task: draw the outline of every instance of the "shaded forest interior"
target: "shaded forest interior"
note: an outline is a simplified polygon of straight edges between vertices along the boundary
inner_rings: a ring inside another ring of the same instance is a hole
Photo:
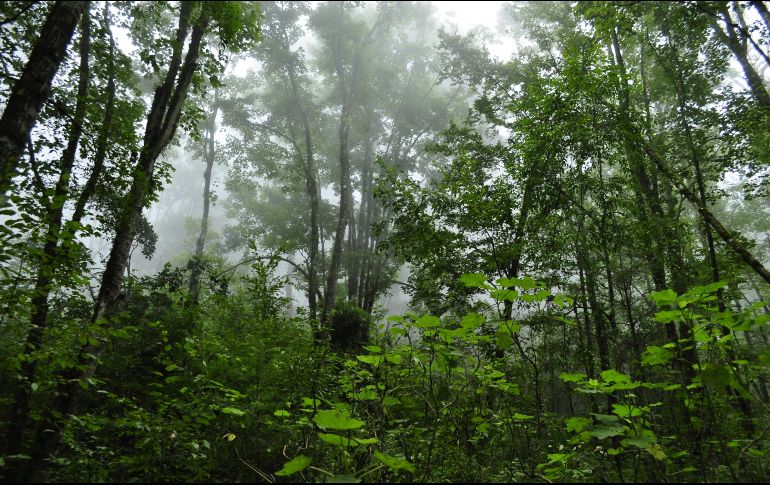
[[[766,482],[770,477],[770,93],[770,12],[765,1],[647,2],[503,2],[471,8],[497,8],[497,24],[461,29],[447,21],[446,6],[423,2],[105,2],[37,0],[0,2],[0,480],[7,482]]]

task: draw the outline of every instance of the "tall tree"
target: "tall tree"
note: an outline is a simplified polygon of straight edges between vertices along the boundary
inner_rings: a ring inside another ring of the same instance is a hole
[[[19,80],[15,83],[0,121],[0,193],[5,193],[10,187],[10,182],[16,171],[18,160],[26,146],[28,138],[37,117],[49,93],[51,83],[58,70],[60,65],[66,54],[67,48],[79,20],[90,2],[84,1],[57,1],[52,7]],[[3,197],[2,207],[6,206],[8,201]]]

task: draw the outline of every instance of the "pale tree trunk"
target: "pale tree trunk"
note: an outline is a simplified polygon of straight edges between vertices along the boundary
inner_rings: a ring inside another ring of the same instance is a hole
[[[200,280],[202,272],[202,261],[204,250],[206,237],[208,230],[208,223],[211,199],[211,184],[212,172],[216,156],[216,145],[215,141],[216,129],[216,119],[219,107],[218,104],[218,89],[215,89],[212,107],[212,112],[208,121],[206,137],[203,144],[203,153],[206,165],[204,173],[203,210],[200,232],[196,244],[196,250],[193,258],[191,274],[189,285],[190,303],[194,305],[198,303]]]
[[[287,58],[286,67],[296,108],[301,120],[305,144],[305,170],[306,192],[310,201],[308,255],[308,301],[309,317],[314,328],[317,324],[317,307],[319,252],[319,224],[318,220],[319,208],[319,194],[311,128],[307,113],[303,106],[296,70],[293,60]],[[283,48],[288,52],[290,48],[288,40],[284,38]]]
[[[67,48],[79,20],[89,3],[85,1],[57,1],[53,6],[43,26],[40,36],[31,52],[29,59],[18,81],[14,84],[0,122],[0,201],[0,207],[7,205],[7,201],[3,195],[10,187],[11,180],[16,173],[17,165],[38,115],[49,94],[51,83],[66,53]]]

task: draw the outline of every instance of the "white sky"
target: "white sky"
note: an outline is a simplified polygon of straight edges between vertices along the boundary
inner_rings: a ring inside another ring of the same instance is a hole
[[[452,25],[457,26],[459,33],[466,33],[476,27],[482,26],[491,33],[500,33],[498,28],[499,22],[498,15],[504,4],[511,2],[495,1],[434,1],[432,2],[436,6],[441,23],[447,28]],[[514,39],[508,39],[504,36],[499,36],[498,43],[488,45],[491,54],[499,60],[509,59],[515,48]]]

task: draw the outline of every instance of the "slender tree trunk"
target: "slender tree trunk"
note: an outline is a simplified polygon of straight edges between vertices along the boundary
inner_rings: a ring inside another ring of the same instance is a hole
[[[770,115],[770,96],[761,77],[751,64],[748,58],[748,47],[746,39],[741,39],[733,26],[734,22],[725,4],[719,11],[725,24],[725,30],[723,30],[716,20],[712,20],[712,29],[720,40],[723,43],[728,47],[738,61],[743,71],[747,82],[756,100],[766,113]]]
[[[31,52],[29,59],[18,81],[14,84],[0,122],[0,208],[8,204],[3,194],[9,189],[11,180],[16,173],[18,162],[37,117],[49,93],[52,81],[65,55],[78,21],[90,2],[86,1],[57,1],[53,6],[44,24],[39,38]]]
[[[328,269],[326,285],[324,295],[324,304],[322,316],[322,325],[328,326],[336,299],[336,290],[342,256],[342,247],[349,213],[348,208],[350,196],[349,129],[349,113],[351,98],[351,92],[356,75],[352,76],[351,86],[347,86],[344,69],[339,48],[339,39],[335,39],[336,72],[342,96],[339,129],[339,137],[340,149],[339,153],[340,173],[340,190],[339,215],[330,264]]]
[[[6,438],[6,455],[16,455],[21,451],[24,431],[28,423],[31,394],[31,386],[35,378],[37,363],[35,353],[40,349],[47,323],[49,297],[58,262],[57,251],[61,235],[64,206],[69,194],[69,183],[82,131],[82,127],[85,117],[90,77],[89,63],[90,49],[90,17],[86,11],[81,24],[79,78],[76,104],[73,119],[69,128],[68,143],[62,155],[60,174],[48,212],[48,226],[44,241],[43,253],[38,264],[36,283],[31,302],[32,309],[31,324],[24,348],[24,357],[21,364],[21,378],[18,383]]]
[[[206,166],[204,173],[203,210],[201,221],[201,227],[198,239],[196,245],[196,249],[193,261],[189,285],[190,301],[194,306],[198,302],[200,279],[202,272],[202,261],[206,237],[208,230],[208,222],[211,198],[211,182],[212,172],[216,157],[216,145],[215,141],[216,129],[216,119],[219,108],[218,103],[218,89],[215,89],[212,107],[212,112],[208,121],[207,134],[204,144],[203,150]]]
[[[109,48],[107,74],[108,78],[106,90],[106,97],[104,113],[98,136],[94,162],[91,172],[76,202],[71,221],[73,223],[80,223],[85,213],[85,208],[90,199],[94,196],[97,183],[102,174],[107,153],[108,143],[112,128],[112,122],[114,114],[116,92],[115,53],[115,44],[111,28],[109,13],[109,2],[105,2],[103,17],[105,27],[109,40]],[[135,157],[131,156],[131,161],[135,163]]]
[[[677,189],[690,203],[694,205],[701,215],[717,233],[726,245],[732,249],[739,257],[741,260],[751,268],[770,285],[770,272],[763,266],[761,262],[754,257],[752,253],[725,228],[711,212],[708,208],[701,204],[698,198],[657,154],[655,151],[648,143],[644,142],[643,148],[645,152],[662,173],[672,182]]]
[[[118,221],[113,245],[102,280],[92,319],[93,323],[109,318],[115,310],[138,220],[145,203],[145,197],[150,188],[156,160],[172,138],[196,67],[202,38],[208,26],[207,8],[205,7],[194,27],[185,58],[182,65],[182,49],[188,34],[192,2],[182,2],[178,28],[171,60],[164,83],[156,89],[148,118],[143,147],[134,174],[131,187],[125,201],[124,210]],[[95,374],[99,359],[107,343],[103,336],[96,336],[96,343],[89,343],[81,349],[78,358],[78,365],[63,374],[51,410],[43,416],[30,456],[25,479],[44,479],[45,461],[49,455],[58,449],[67,417],[76,411],[83,385]]]
[[[296,108],[299,114],[303,129],[305,145],[305,172],[306,190],[310,203],[310,219],[308,249],[308,305],[310,320],[315,327],[317,323],[317,295],[319,286],[318,279],[319,255],[319,223],[318,219],[319,209],[319,193],[315,163],[311,127],[307,114],[302,105],[299,82],[294,64],[291,60],[286,63],[286,67]],[[288,39],[284,39],[284,49],[289,51]]]
[[[354,268],[354,275],[351,276],[352,282],[350,289],[349,297],[361,307],[361,299],[363,284],[364,267],[366,263],[371,228],[369,219],[371,199],[371,188],[373,176],[372,170],[373,152],[372,148],[373,142],[371,137],[367,137],[364,158],[365,162],[362,175],[361,194],[361,205],[359,209],[358,220],[358,233],[356,253],[356,264]]]

